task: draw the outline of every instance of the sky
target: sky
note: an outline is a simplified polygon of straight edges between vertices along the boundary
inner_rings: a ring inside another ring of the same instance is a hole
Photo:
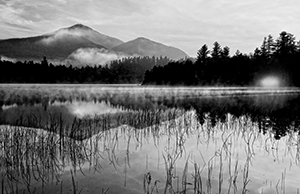
[[[248,54],[261,45],[264,37],[270,34],[276,39],[281,31],[286,31],[295,35],[298,41],[300,37],[300,13],[299,15],[300,4],[300,0],[190,0],[186,1],[182,0],[0,0],[0,39],[25,37],[39,35],[51,32],[63,27],[67,27],[79,23],[86,25],[103,34],[118,38],[125,42],[140,37],[145,37],[161,43],[179,48],[186,52],[190,56],[195,57],[198,49],[205,43],[211,49],[214,42],[217,41],[223,46],[229,46],[232,55],[238,49],[242,52]]]

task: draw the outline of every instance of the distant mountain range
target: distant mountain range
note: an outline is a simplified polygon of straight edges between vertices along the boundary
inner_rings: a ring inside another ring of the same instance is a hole
[[[114,54],[114,56],[147,56],[151,57],[154,56],[158,57],[162,56],[166,56],[171,59],[178,60],[189,56],[180,49],[162,44],[142,37],[131,41],[125,42],[119,39],[102,34],[88,27],[81,24],[77,24],[70,27],[60,29],[51,33],[33,37],[8,39],[4,40],[0,40],[0,56],[12,58],[20,60],[41,60],[45,55],[48,59],[59,60],[65,60],[79,53],[82,53],[83,49],[86,49],[84,54],[87,55],[89,51],[93,51],[91,58],[96,54],[98,58],[104,54]],[[94,59],[92,63],[96,63]]]

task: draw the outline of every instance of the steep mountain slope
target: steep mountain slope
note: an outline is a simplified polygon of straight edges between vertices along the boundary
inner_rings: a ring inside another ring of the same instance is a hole
[[[77,24],[68,28],[63,28],[51,33],[46,34],[39,36],[24,38],[18,38],[12,39],[0,40],[0,55],[13,58],[22,59],[40,59],[44,56],[50,59],[64,59],[68,57],[73,52],[80,48],[108,48],[108,49],[123,43],[121,40],[101,34],[86,26],[79,24]]]
[[[158,57],[162,56],[166,56],[171,59],[176,60],[183,58],[188,57],[188,55],[180,49],[162,44],[148,39],[146,38],[141,37],[125,43],[115,47],[111,50],[113,50],[117,52],[122,52],[129,55],[151,56],[155,56]]]
[[[13,39],[9,39],[0,41],[0,55],[4,55],[4,56],[13,58],[22,59],[29,59],[27,60],[36,59],[42,59],[43,55],[50,59],[63,59],[68,57],[71,53],[80,48],[89,48],[87,47],[103,48],[103,46],[94,43],[82,37],[74,35],[65,34],[65,35],[57,37],[56,35],[46,35],[34,37]]]
[[[56,33],[65,33],[72,34],[83,37],[95,43],[103,46],[108,49],[112,49],[112,48],[124,43],[123,41],[116,38],[105,35],[98,32],[89,27],[85,26],[81,24],[77,24],[68,28],[64,28],[57,31]]]

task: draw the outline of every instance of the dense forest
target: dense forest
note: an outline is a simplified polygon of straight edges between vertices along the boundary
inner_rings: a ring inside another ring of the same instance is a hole
[[[300,86],[300,77],[298,71],[300,64],[300,41],[297,42],[293,34],[283,31],[276,40],[270,35],[264,38],[262,45],[250,54],[244,54],[238,51],[232,56],[230,56],[230,48],[226,46],[222,48],[218,42],[214,42],[213,47],[210,51],[205,43],[198,51],[197,54],[197,59],[194,63],[188,60],[185,61],[171,62],[167,65],[162,67],[156,66],[149,71],[146,71],[143,84],[174,85],[204,85],[235,86],[252,86],[256,85],[256,81],[265,76],[270,75],[278,77],[280,79],[283,86]]]
[[[165,57],[154,58],[156,57],[138,57],[126,58],[112,62],[104,66],[99,65],[91,66],[73,67],[72,65],[68,66],[62,65],[54,65],[48,62],[46,56],[39,64],[32,61],[24,62],[19,61],[15,63],[10,61],[0,60],[0,83],[88,83],[111,84],[118,84],[139,83],[143,82],[145,71],[151,69],[155,66],[164,66],[171,61]]]
[[[261,46],[255,49],[253,53],[248,54],[244,54],[237,50],[234,55],[230,55],[230,47],[223,47],[216,41],[210,51],[206,43],[197,51],[197,57],[195,61],[189,60],[172,61],[165,57],[132,57],[114,61],[104,66],[99,65],[78,67],[77,66],[55,65],[49,63],[45,57],[39,64],[32,61],[16,62],[5,61],[0,59],[0,83],[99,83],[108,84],[141,83],[145,85],[153,84],[156,85],[190,85],[213,86],[254,86],[258,80],[265,76],[270,75],[275,76],[279,78],[282,86],[300,86],[300,76],[298,76],[298,66],[300,66],[300,41],[297,41],[293,34],[284,31],[279,34],[279,37],[275,39],[270,35],[264,38]]]

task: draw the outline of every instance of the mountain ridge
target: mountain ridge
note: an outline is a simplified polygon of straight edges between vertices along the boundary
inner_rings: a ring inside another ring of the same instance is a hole
[[[166,56],[171,59],[176,60],[177,60],[188,57],[188,55],[183,51],[175,47],[169,46],[163,44],[144,37],[139,37],[135,39],[124,43],[113,48],[111,49],[117,52],[122,52],[131,55],[137,54],[143,56],[156,56],[154,57]]]

